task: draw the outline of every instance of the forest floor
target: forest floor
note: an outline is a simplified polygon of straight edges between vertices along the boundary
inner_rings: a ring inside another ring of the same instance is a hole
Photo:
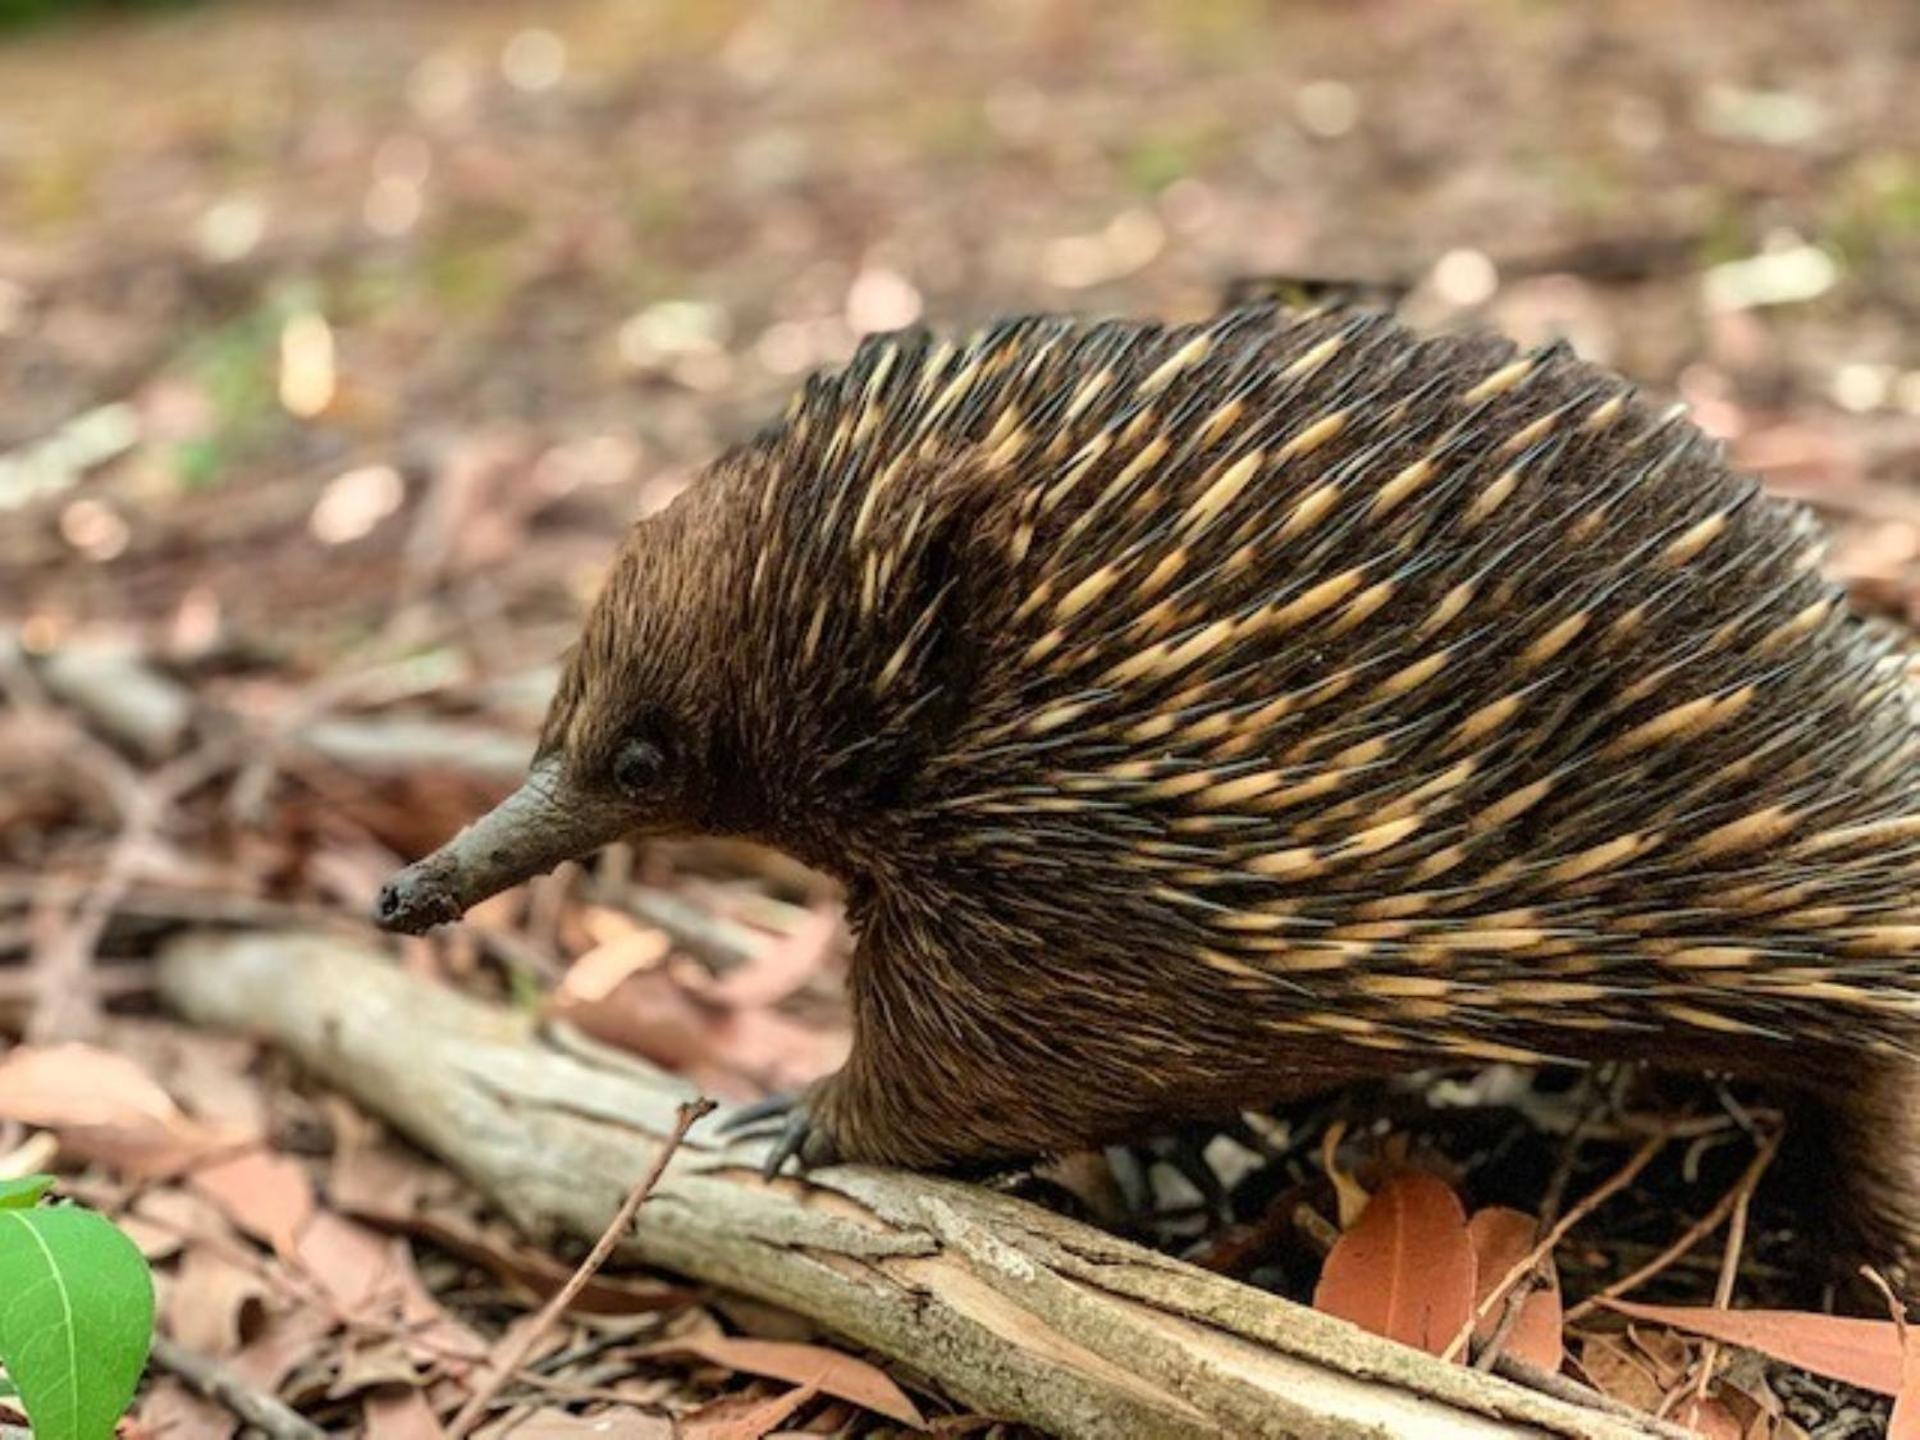
[[[1811,502],[1835,532],[1828,566],[1878,615],[1920,624],[1920,17],[1900,3],[1606,3],[966,3],[350,3],[92,13],[0,37],[0,1143],[0,1178],[47,1167],[134,1232],[159,1270],[165,1332],[339,1434],[434,1436],[471,1395],[487,1353],[571,1267],[526,1245],[437,1168],[250,1043],[186,1028],[155,1000],[155,947],[181,927],[317,926],[362,933],[379,882],[504,793],[526,757],[564,647],[618,535],[868,331],[1045,309],[1202,316],[1234,275],[1275,272],[1405,280],[1411,321],[1555,338],[1680,401],[1775,491]],[[1781,1098],[1607,1074],[1586,1082],[1497,1068],[1344,1094],[1266,1123],[1260,1150],[1218,1142],[1233,1223],[1209,1222],[1176,1175],[1157,1171],[1152,1243],[1307,1300],[1340,1207],[1330,1172],[1369,1184],[1413,1154],[1480,1205],[1559,1213],[1608,1180],[1664,1124],[1672,1142],[1558,1248],[1568,1305],[1629,1275],[1707,1216],[1721,1218],[1635,1295],[1705,1305],[1730,1274],[1734,1303],[1820,1310],[1834,1299],[1806,1259],[1823,1183],[1771,1158]],[[848,937],[832,886],[774,855],[688,841],[564,870],[394,954],[421,975],[576,1023],[734,1100],[801,1083],[838,1063]],[[794,1377],[755,1373],[740,1335],[832,1347],[792,1317],[658,1277],[621,1275],[546,1337],[480,1433],[556,1434],[600,1408],[705,1435],[882,1433],[853,1393],[775,1414]],[[1729,1367],[1679,1332],[1591,1310],[1566,1330],[1569,1372],[1619,1397],[1746,1437],[1877,1434],[1886,1402],[1740,1351]],[[241,1422],[159,1366],[136,1407],[135,1434],[227,1435]],[[403,1203],[368,1198],[369,1146],[407,1177]],[[986,1425],[919,1396],[952,1432]]]

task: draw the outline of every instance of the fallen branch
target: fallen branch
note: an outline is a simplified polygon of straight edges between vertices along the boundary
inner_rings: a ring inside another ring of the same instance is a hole
[[[968,1407],[1063,1435],[1192,1436],[1570,1436],[1604,1440],[1679,1433],[1670,1427],[1600,1414],[1366,1335],[1349,1325],[987,1189],[909,1173],[848,1166],[768,1183],[757,1173],[762,1144],[720,1144],[711,1136],[687,1142],[616,1253],[790,1308],[910,1369]],[[398,971],[373,947],[306,933],[185,936],[162,957],[162,992],[179,1011],[201,1023],[244,1028],[282,1045],[314,1071],[457,1168],[527,1231],[544,1240],[597,1238],[669,1141],[688,1090],[670,1077],[575,1039],[565,1054],[542,1042],[525,1019]]]

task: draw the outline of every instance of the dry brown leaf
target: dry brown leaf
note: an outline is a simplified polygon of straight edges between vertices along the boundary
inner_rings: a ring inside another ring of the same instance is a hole
[[[1461,1202],[1451,1188],[1434,1176],[1409,1171],[1390,1177],[1374,1194],[1354,1226],[1342,1235],[1327,1259],[1314,1295],[1313,1306],[1376,1333],[1439,1355],[1471,1316],[1475,1284],[1475,1259]]]
[[[577,1415],[562,1411],[540,1412],[521,1422],[512,1430],[512,1440],[676,1440],[677,1432],[671,1419],[624,1409],[615,1410],[608,1409],[589,1415]]]
[[[1629,1325],[1626,1334],[1631,1346],[1649,1364],[1661,1388],[1670,1389],[1679,1384],[1692,1366],[1696,1342],[1670,1329],[1645,1325]]]
[[[1689,1396],[1676,1407],[1673,1416],[1676,1423],[1708,1440],[1745,1440],[1747,1431],[1721,1399],[1713,1397],[1702,1399],[1696,1396]]]
[[[433,1168],[417,1155],[380,1139],[377,1127],[363,1127],[351,1133],[345,1124],[336,1124],[339,1144],[325,1181],[326,1193],[336,1209],[355,1215],[389,1217],[410,1214],[430,1191],[446,1177],[446,1171]]]
[[[664,968],[630,969],[602,992],[590,986],[577,989],[558,988],[549,1002],[549,1014],[577,1026],[585,1035],[640,1055],[669,1070],[683,1073],[709,1057],[712,1047],[708,1035],[719,1016],[695,1000]]]
[[[297,1264],[325,1290],[343,1317],[356,1317],[378,1300],[393,1275],[385,1239],[375,1232],[331,1211],[317,1211],[301,1233],[297,1248]]]
[[[411,1388],[389,1388],[369,1392],[362,1399],[365,1440],[441,1440],[445,1433],[427,1399],[419,1390]]]
[[[557,1003],[568,1005],[596,1005],[606,1001],[630,976],[657,968],[671,954],[672,942],[666,933],[657,929],[636,928],[602,941],[573,962],[559,981],[554,998]]]
[[[815,908],[791,932],[773,939],[745,962],[700,991],[704,998],[734,1008],[759,1008],[774,1005],[799,991],[823,971],[841,931],[843,916],[839,906]]]
[[[733,1370],[777,1379],[817,1389],[904,1424],[920,1428],[925,1423],[916,1406],[885,1372],[865,1361],[825,1347],[794,1342],[760,1340],[744,1337],[711,1336],[664,1341],[646,1348],[640,1353],[657,1358],[695,1358]]]
[[[490,1346],[482,1336],[447,1312],[433,1295],[417,1271],[410,1246],[401,1238],[390,1240],[390,1266],[399,1288],[399,1318],[405,1329],[408,1348],[417,1360],[434,1365],[441,1373],[463,1376],[488,1356]]]
[[[155,1378],[145,1389],[137,1405],[131,1425],[123,1422],[123,1430],[142,1440],[183,1440],[186,1436],[199,1440],[226,1440],[237,1432],[240,1422],[224,1406],[198,1395],[173,1376],[165,1375]]]
[[[1775,1359],[1888,1396],[1898,1395],[1901,1385],[1902,1357],[1898,1334],[1892,1322],[1777,1310],[1726,1310],[1709,1307],[1660,1306],[1610,1299],[1606,1305],[1630,1317],[1668,1324],[1693,1333],[1759,1351]]]
[[[336,1327],[336,1321],[316,1306],[303,1306],[270,1318],[258,1335],[227,1361],[232,1373],[255,1388],[269,1394],[279,1394],[284,1383],[304,1361],[316,1356]]]
[[[807,1384],[767,1400],[748,1401],[728,1396],[711,1403],[682,1420],[680,1433],[684,1440],[763,1440],[820,1392],[817,1385]]]
[[[178,1255],[186,1244],[185,1238],[175,1229],[155,1223],[135,1214],[126,1214],[116,1217],[115,1224],[136,1246],[150,1265],[156,1265]]]
[[[144,1179],[170,1175],[245,1140],[240,1132],[210,1128],[191,1119],[140,1066],[123,1056],[85,1044],[73,1043],[42,1047],[18,1046],[0,1060],[0,1118],[55,1131],[65,1152],[82,1161],[96,1161]]]
[[[1537,1218],[1507,1207],[1485,1207],[1468,1222],[1468,1235],[1476,1256],[1475,1311],[1494,1287],[1531,1252],[1540,1235]],[[1528,1293],[1517,1321],[1507,1336],[1505,1351],[1550,1372],[1559,1370],[1564,1354],[1562,1300],[1558,1273],[1550,1255],[1544,1262],[1546,1283]],[[1482,1341],[1489,1339],[1501,1322],[1507,1302],[1495,1306],[1475,1327],[1475,1336]]]
[[[599,1001],[556,991],[548,1012],[593,1038],[644,1057],[701,1087],[724,1094],[743,1093],[742,1079],[762,1089],[796,1089],[835,1069],[847,1056],[849,1035],[804,1025],[771,1008],[729,1009],[705,1003],[689,992],[669,968],[659,967],[630,972]]]
[[[539,1250],[529,1247],[505,1227],[484,1226],[456,1211],[443,1207],[418,1211],[405,1208],[388,1208],[378,1194],[362,1193],[356,1185],[352,1204],[340,1188],[335,1189],[335,1198],[356,1217],[428,1240],[485,1268],[539,1301],[549,1298],[571,1278],[572,1270]],[[609,1316],[648,1313],[682,1305],[692,1297],[692,1292],[647,1277],[598,1274],[589,1279],[568,1313]]]
[[[801,1023],[778,1011],[766,1008],[735,1010],[711,1030],[708,1060],[735,1074],[750,1077],[765,1088],[775,1090],[799,1089],[840,1067],[850,1050],[850,1033],[843,1030],[825,1030]]]
[[[402,1340],[392,1339],[352,1346],[344,1355],[335,1378],[327,1391],[327,1399],[340,1400],[394,1388],[418,1389],[424,1380]]]
[[[190,1180],[193,1188],[212,1199],[239,1228],[270,1245],[281,1258],[292,1262],[298,1252],[298,1238],[316,1210],[313,1186],[305,1168],[295,1160],[255,1146],[235,1156],[197,1169]]]
[[[1656,1413],[1666,1391],[1643,1358],[1633,1353],[1617,1336],[1601,1335],[1587,1338],[1582,1344],[1579,1363],[1590,1384],[1603,1393],[1636,1409]]]
[[[1339,1225],[1343,1231],[1352,1228],[1366,1208],[1370,1195],[1364,1186],[1338,1163],[1338,1148],[1347,1130],[1346,1121],[1335,1121],[1329,1126],[1322,1139],[1321,1152],[1322,1166],[1335,1190]]]
[[[219,1257],[209,1246],[188,1248],[166,1291],[164,1311],[166,1330],[177,1342],[191,1350],[222,1358],[233,1354],[263,1329],[267,1316],[266,1302],[271,1292],[258,1275]]]

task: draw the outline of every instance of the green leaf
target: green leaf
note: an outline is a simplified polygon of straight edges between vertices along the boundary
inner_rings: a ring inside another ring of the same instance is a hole
[[[35,1206],[56,1181],[51,1175],[37,1174],[10,1180],[0,1180],[0,1209],[29,1208]]]
[[[0,1209],[0,1357],[17,1387],[37,1440],[109,1440],[145,1366],[154,1315],[153,1289],[146,1263],[133,1243],[104,1218],[74,1206]]]

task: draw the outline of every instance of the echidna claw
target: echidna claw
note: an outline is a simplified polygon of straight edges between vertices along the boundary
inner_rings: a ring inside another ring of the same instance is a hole
[[[815,1120],[806,1094],[779,1094],[739,1107],[719,1126],[722,1133],[746,1140],[774,1139],[761,1171],[768,1180],[777,1177],[791,1159],[797,1161],[797,1169],[802,1173],[815,1166],[832,1163],[837,1153],[831,1137]]]
[[[766,1123],[777,1119],[783,1125],[795,1102],[791,1094],[776,1094],[740,1106],[732,1110],[717,1127],[719,1133],[743,1137],[772,1133],[773,1128]]]
[[[803,1107],[796,1104],[765,1162],[762,1171],[764,1177],[770,1180],[778,1176],[790,1158],[800,1159],[800,1168],[804,1172],[806,1164],[803,1153],[813,1128],[811,1118]]]

